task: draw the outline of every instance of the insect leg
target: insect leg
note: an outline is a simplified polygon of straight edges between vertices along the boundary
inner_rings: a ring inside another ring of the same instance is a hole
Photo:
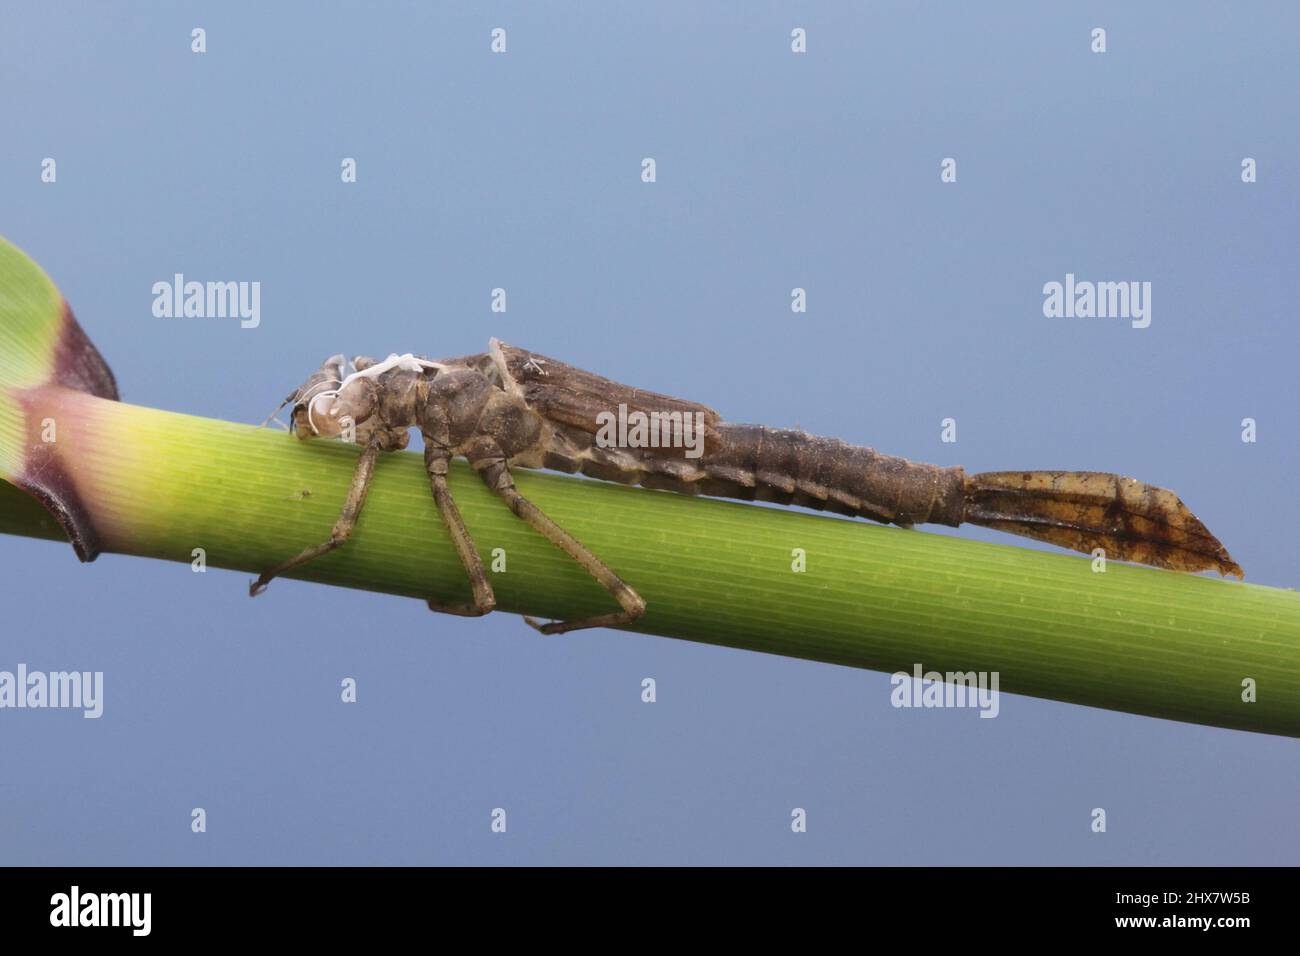
[[[508,465],[502,458],[472,463],[489,487],[503,498],[512,511],[571,557],[618,601],[623,611],[569,621],[554,622],[543,624],[526,616],[525,621],[545,635],[556,634],[592,627],[616,627],[631,623],[643,615],[646,601],[606,565],[602,560],[556,523],[539,508],[516,490]]]
[[[481,559],[451,494],[447,477],[450,454],[446,448],[435,446],[426,436],[425,459],[426,469],[429,475],[433,496],[441,518],[449,533],[468,576],[473,596],[473,604],[442,604],[429,599],[426,604],[434,611],[472,617],[481,616],[491,612],[495,606],[495,598]]]
[[[266,589],[271,580],[341,546],[350,536],[364,504],[374,472],[381,445],[378,441],[372,441],[365,446],[358,461],[351,484],[341,512],[332,529],[329,539],[323,543],[307,548],[296,556],[275,566],[261,574],[258,579],[250,584],[249,596],[256,596]]]

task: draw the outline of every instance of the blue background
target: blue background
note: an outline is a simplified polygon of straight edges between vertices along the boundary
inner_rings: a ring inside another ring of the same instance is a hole
[[[52,274],[134,403],[254,424],[329,353],[464,355],[496,336],[634,384],[707,402],[732,420],[793,425],[918,459],[982,470],[1023,467],[1114,470],[1176,489],[1259,584],[1297,585],[1296,300],[1300,154],[1300,22],[1290,4],[869,4],[521,4],[8,4],[0,37],[0,228]],[[965,711],[892,710],[886,675],[605,630],[544,641],[508,614],[468,621],[429,614],[419,602],[285,581],[252,603],[245,575],[108,555],[83,568],[65,544],[2,538],[0,668],[104,670],[105,716],[92,722],[74,711],[0,711],[0,863],[1300,863],[1296,808],[1300,761],[1295,742],[1004,695],[996,721]],[[1152,281],[1153,324],[1140,332],[1119,319],[1044,319],[1041,286],[1070,272],[1082,279]],[[173,275],[262,282],[262,321],[154,319],[150,286]],[[342,677],[359,680],[359,703],[338,702]],[[1109,833],[1089,832],[1092,807],[1108,809]],[[1092,27],[1107,28],[1109,53],[1089,52]],[[790,53],[792,27],[808,29],[808,54]],[[940,443],[940,419],[958,419],[958,443]],[[508,29],[508,54],[488,52],[495,26]],[[359,182],[340,183],[341,158],[357,158]],[[507,808],[509,833],[491,834],[489,812]],[[508,313],[489,311],[490,289],[508,289]],[[790,832],[793,806],[808,809],[808,833]],[[939,182],[942,158],[958,159],[958,182]],[[207,54],[190,53],[192,27],[207,29]],[[793,287],[808,289],[808,313],[791,314]],[[1243,417],[1258,419],[1258,443],[1239,440]],[[644,676],[658,680],[658,703],[639,701]],[[189,831],[194,806],[208,810],[208,833]],[[1259,182],[1240,182],[1244,156],[1258,160]],[[58,160],[58,183],[40,183],[45,156]],[[657,159],[658,182],[639,181],[645,156]]]

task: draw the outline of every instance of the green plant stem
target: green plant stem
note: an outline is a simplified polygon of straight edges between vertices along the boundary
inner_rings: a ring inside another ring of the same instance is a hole
[[[883,671],[997,671],[1003,691],[1223,727],[1300,736],[1300,593],[1117,564],[1099,574],[1082,558],[784,510],[651,491],[520,470],[518,488],[609,563],[648,600],[648,612],[635,631]],[[300,442],[280,432],[163,412],[77,395],[53,410],[70,440],[79,491],[108,550],[190,563],[200,547],[209,565],[254,573],[327,537],[351,477],[358,450],[335,442]],[[345,547],[303,568],[297,577],[337,585],[451,602],[468,599],[466,579],[433,505],[420,455],[400,452],[383,458],[358,529]],[[612,600],[569,559],[516,518],[461,462],[451,472],[452,489],[486,564],[506,559],[506,572],[491,574],[500,610],[559,619],[613,610]],[[60,538],[59,529],[33,500],[8,485],[0,489],[0,532]],[[245,600],[245,579],[228,579],[231,600]],[[301,594],[277,594],[275,585],[258,601],[303,600]],[[794,548],[806,553],[806,572],[792,571]],[[1242,701],[1245,679],[1256,682],[1257,702]]]

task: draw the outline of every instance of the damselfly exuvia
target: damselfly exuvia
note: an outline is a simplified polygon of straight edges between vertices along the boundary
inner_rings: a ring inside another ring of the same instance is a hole
[[[634,388],[493,339],[486,353],[437,361],[396,354],[383,361],[356,357],[349,375],[342,355],[332,357],[282,404],[292,404],[290,429],[298,438],[340,437],[363,446],[352,484],[329,539],[264,572],[249,588],[256,595],[273,579],[345,543],[359,517],[380,453],[405,448],[412,427],[421,429],[433,498],[468,575],[473,600],[462,605],[428,604],[434,610],[468,616],[487,614],[496,602],[484,566],[451,494],[447,476],[450,459],[461,455],[513,512],[573,558],[613,596],[622,610],[578,620],[533,625],[548,635],[588,627],[626,625],[644,614],[645,600],[600,559],[515,489],[512,467],[543,468],[677,492],[796,505],[902,525],[970,523],[1030,537],[1078,551],[1180,571],[1212,570],[1241,577],[1243,573],[1222,545],[1171,491],[1111,473],[1068,471],[1006,471],[967,475],[962,468],[917,463],[802,431],[733,424],[702,404]]]

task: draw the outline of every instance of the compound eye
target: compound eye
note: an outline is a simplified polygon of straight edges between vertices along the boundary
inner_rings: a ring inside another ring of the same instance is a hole
[[[294,405],[290,415],[290,431],[301,439],[309,439],[316,436],[309,418],[307,405],[300,402]]]

